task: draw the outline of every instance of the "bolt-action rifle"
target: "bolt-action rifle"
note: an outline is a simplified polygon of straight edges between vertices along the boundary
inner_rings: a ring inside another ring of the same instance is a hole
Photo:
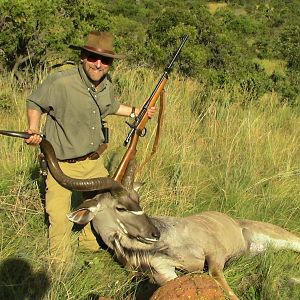
[[[188,35],[185,35],[179,47],[174,53],[170,62],[165,69],[163,74],[160,79],[150,96],[144,104],[134,122],[132,125],[130,125],[131,128],[124,142],[124,146],[129,145],[115,173],[113,177],[116,181],[121,182],[122,180],[128,165],[131,159],[133,159],[136,154],[136,148],[139,138],[145,136],[146,132],[146,124],[149,119],[147,112],[148,108],[154,107],[158,99],[162,94],[166,83],[168,79],[168,76],[172,69],[173,65],[186,41],[187,41]]]

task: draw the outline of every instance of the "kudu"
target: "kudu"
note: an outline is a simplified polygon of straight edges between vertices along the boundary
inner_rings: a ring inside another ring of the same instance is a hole
[[[300,252],[300,238],[278,226],[269,223],[240,219],[235,219],[225,214],[214,211],[210,211],[186,217],[150,217],[151,221],[160,233],[160,239],[141,239],[142,233],[148,227],[148,223],[139,222],[140,213],[130,211],[124,206],[116,205],[114,210],[108,203],[108,198],[103,195],[97,195],[96,197],[83,203],[80,208],[69,215],[69,219],[75,222],[87,222],[92,220],[94,228],[108,246],[115,251],[117,257],[122,264],[133,267],[141,271],[147,272],[157,283],[161,285],[177,277],[175,270],[179,269],[191,272],[203,270],[204,266],[208,266],[208,271],[217,281],[231,299],[238,299],[226,281],[223,272],[224,265],[230,259],[235,258],[247,253],[255,254],[264,251],[269,246],[279,249],[289,249]],[[86,210],[84,218],[80,215]]]

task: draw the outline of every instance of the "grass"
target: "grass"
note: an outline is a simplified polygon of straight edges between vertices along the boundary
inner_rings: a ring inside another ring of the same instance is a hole
[[[272,222],[295,232],[300,232],[300,221],[299,198],[300,144],[299,109],[281,103],[276,94],[271,93],[258,100],[249,92],[233,86],[218,90],[210,90],[206,85],[172,74],[167,85],[165,115],[160,143],[156,155],[137,175],[137,179],[146,183],[141,191],[142,205],[149,215],[188,215],[205,210],[219,210],[232,216]],[[107,251],[102,250],[97,254],[80,252],[75,249],[73,263],[53,273],[48,259],[47,238],[47,227],[44,221],[44,211],[39,188],[41,181],[37,174],[37,149],[24,145],[23,141],[8,137],[1,137],[0,156],[0,259],[0,275],[1,293],[6,293],[5,299],[94,299],[98,295],[123,299],[137,288],[140,279],[134,279],[135,272],[121,268]],[[226,268],[225,275],[230,285],[241,299],[299,299],[299,285],[292,283],[290,277],[299,277],[299,255],[288,251],[277,252],[270,250],[265,254],[254,257],[243,257],[233,262]],[[139,106],[150,94],[160,75],[143,68],[131,70],[121,66],[115,68],[113,75],[118,95],[123,102]],[[6,96],[6,105],[1,105],[0,116],[1,129],[22,130],[26,129],[25,107],[24,103],[29,90],[19,89],[4,76],[0,81],[1,90]],[[129,128],[124,123],[124,119],[110,116],[108,120],[111,131],[111,144],[105,156],[109,171],[112,175],[126,149],[122,145]],[[150,153],[155,134],[155,119],[148,124],[146,137],[140,139],[137,156],[139,162],[144,161]]]

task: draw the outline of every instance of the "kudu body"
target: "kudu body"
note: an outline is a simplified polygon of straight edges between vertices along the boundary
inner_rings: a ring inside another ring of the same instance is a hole
[[[264,251],[269,246],[279,249],[289,249],[300,253],[300,238],[278,226],[269,223],[240,219],[234,219],[225,214],[214,211],[210,211],[187,217],[150,217],[151,222],[160,231],[160,239],[156,241],[138,239],[133,236],[139,236],[138,232],[143,230],[143,226],[138,220],[138,215],[123,211],[122,221],[108,208],[97,209],[85,202],[81,207],[94,212],[90,215],[95,229],[109,247],[114,250],[118,258],[122,264],[147,272],[157,283],[161,285],[177,277],[175,270],[180,269],[190,272],[203,270],[205,264],[210,274],[216,279],[231,299],[238,299],[227,283],[223,274],[223,269],[226,262],[231,259],[249,253],[255,254]],[[75,222],[76,210],[68,217]],[[94,199],[95,202],[104,201],[100,199]]]
[[[249,253],[255,254],[264,251],[269,246],[279,249],[289,249],[300,253],[300,238],[280,227],[269,223],[240,219],[235,219],[225,214],[214,211],[203,212],[199,214],[186,217],[150,217],[150,221],[160,232],[159,240],[149,237],[148,239],[136,238],[144,235],[144,226],[148,227],[147,223],[143,224],[139,219],[140,215],[129,211],[124,207],[119,206],[113,210],[108,206],[103,205],[107,200],[103,200],[104,195],[98,195],[93,199],[82,204],[79,211],[87,211],[88,218],[82,219],[77,210],[69,215],[70,220],[77,222],[87,222],[91,220],[95,229],[105,242],[115,253],[120,262],[125,266],[129,266],[146,273],[161,285],[177,277],[176,268],[190,272],[201,271],[206,265],[209,272],[217,281],[231,299],[238,299],[226,281],[223,272],[224,264],[231,259]]]

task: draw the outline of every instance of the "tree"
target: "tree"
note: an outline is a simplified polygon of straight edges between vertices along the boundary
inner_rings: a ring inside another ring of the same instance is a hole
[[[2,55],[1,65],[3,69],[11,70],[13,74],[18,74],[18,70],[26,70],[30,69],[43,68],[60,60],[65,60],[74,57],[68,45],[82,43],[82,38],[86,33],[92,29],[108,29],[110,21],[107,12],[104,11],[101,4],[94,0],[82,1],[84,0],[71,1],[51,0],[53,1],[43,0],[37,2],[34,0],[5,0],[0,5],[1,14],[0,19],[0,47]]]

